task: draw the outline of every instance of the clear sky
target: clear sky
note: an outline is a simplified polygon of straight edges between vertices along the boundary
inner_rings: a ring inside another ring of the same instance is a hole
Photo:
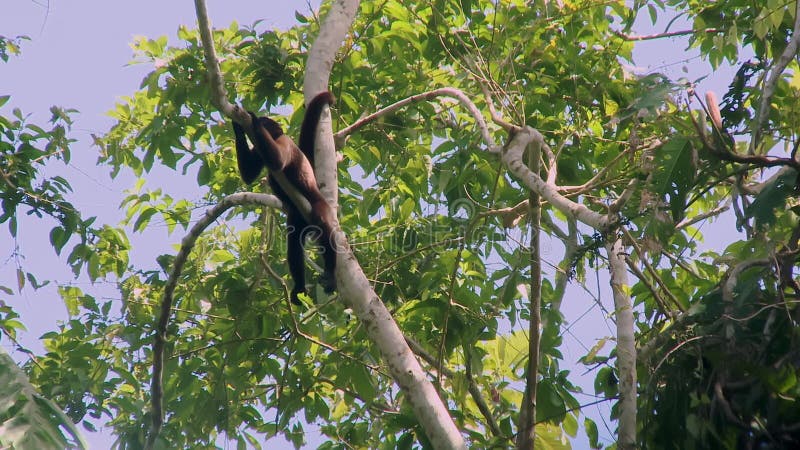
[[[98,0],[37,2],[25,0],[1,0],[3,13],[0,17],[0,34],[9,37],[26,34],[33,40],[22,43],[22,55],[0,65],[0,95],[12,95],[12,100],[1,110],[5,116],[15,106],[32,115],[33,123],[43,124],[50,118],[49,107],[55,105],[79,110],[72,134],[79,141],[71,147],[73,159],[68,167],[56,169],[71,182],[76,193],[71,199],[85,215],[99,215],[98,223],[117,223],[120,219],[119,203],[125,190],[132,186],[133,180],[129,175],[110,180],[107,168],[96,168],[97,148],[91,145],[91,133],[103,134],[113,122],[106,114],[120,97],[134,93],[144,75],[153,68],[148,65],[129,65],[133,53],[129,46],[135,35],[155,38],[166,34],[173,43],[179,25],[195,26],[194,2],[169,0],[112,1]],[[18,264],[44,278],[66,283],[74,282],[64,259],[55,255],[47,237],[52,224],[36,220],[22,221],[18,239],[13,243],[4,229],[0,234],[0,285],[15,286],[14,273]],[[703,86],[723,93],[733,74],[730,69],[711,74],[709,66],[687,59],[685,38],[639,44],[636,63],[644,70],[664,72],[674,79],[684,76],[691,80],[710,74]],[[306,0],[208,0],[209,16],[216,27],[226,27],[234,20],[246,25],[263,18],[262,28],[285,28],[295,23],[294,11],[308,12]],[[565,356],[570,365],[601,337],[614,333],[583,291],[573,285],[564,300],[564,314],[573,325],[583,321],[584,326],[574,326],[566,333]],[[56,321],[67,318],[66,313],[53,288],[36,291],[26,288],[22,294],[13,298],[13,304],[30,330],[23,338],[22,343],[35,351],[42,351],[37,337],[56,326]],[[179,242],[179,235],[164,241],[165,229],[137,239],[132,256],[136,261],[146,260],[153,266],[152,256],[170,251],[164,242]],[[94,449],[108,449],[112,441],[109,431],[85,435]],[[179,196],[199,200],[199,193],[184,190],[176,177],[170,188]],[[588,373],[580,383],[590,394],[594,373]],[[90,287],[84,279],[75,284],[96,294],[101,287]],[[558,260],[558,250],[544,249],[543,257]],[[581,315],[592,308],[600,320],[587,320]],[[25,259],[19,260],[10,257],[16,244]],[[102,295],[119,296],[110,284]],[[652,32],[652,27],[642,23],[639,33]],[[610,437],[610,433],[598,422],[601,434]],[[580,375],[586,368],[576,367],[572,374]],[[14,350],[4,341],[7,351]]]

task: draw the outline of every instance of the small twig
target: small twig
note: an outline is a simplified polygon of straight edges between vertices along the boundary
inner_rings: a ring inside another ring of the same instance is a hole
[[[491,117],[494,123],[500,126],[505,130],[510,133],[518,131],[521,128],[505,120],[498,112],[495,107],[493,98],[488,88],[484,82],[479,82],[484,95],[487,106],[490,112]]]
[[[385,264],[377,269],[374,276],[377,277],[395,265],[404,260],[428,250],[452,244],[456,242],[460,242],[465,239],[463,236],[457,236],[455,237],[446,239],[439,241],[420,247],[416,248],[405,254],[401,255]]]
[[[628,255],[625,259],[628,267],[633,273],[645,286],[649,290],[661,312],[664,316],[669,317],[673,315],[660,295],[657,289],[642,271],[637,267]]]
[[[661,254],[668,258],[668,259],[694,277],[700,280],[705,280],[706,278],[702,276],[678,257],[678,256],[672,254],[663,249],[662,248]]]
[[[699,214],[691,218],[687,218],[683,220],[676,225],[676,229],[683,229],[693,225],[699,222],[710,218],[715,217],[721,214],[729,209],[731,205],[731,201],[729,198],[724,204],[713,209],[705,213]]]
[[[691,338],[685,340],[681,342],[667,352],[656,365],[651,373],[655,374],[667,359],[674,353],[687,344],[694,341],[713,337],[709,335],[701,335],[699,336],[695,336]]]
[[[517,225],[522,217],[529,213],[529,200],[524,200],[512,207],[499,208],[481,212],[477,217],[482,218],[492,216],[502,216],[503,224],[504,228],[511,228]]]
[[[594,187],[595,184],[600,180],[626,156],[629,155],[629,151],[622,151],[609,162],[602,167],[591,179],[584,183],[576,186],[560,186],[559,191],[567,195],[574,195],[583,193]]]
[[[706,33],[710,34],[723,32],[722,30],[714,28],[708,28],[703,30],[685,30],[652,34],[648,35],[633,35],[621,32],[622,31],[612,30],[612,33],[621,38],[628,41],[641,41],[658,39],[689,35],[693,35],[699,33]]]
[[[685,311],[678,299],[674,296],[656,270],[645,257],[644,253],[641,248],[637,243],[637,242],[626,228],[620,226],[620,228],[625,235],[631,245],[639,256],[640,262],[641,260],[646,269],[660,287],[662,288],[673,304],[679,311],[684,312]],[[675,314],[669,311],[665,311],[665,314],[671,317]]]

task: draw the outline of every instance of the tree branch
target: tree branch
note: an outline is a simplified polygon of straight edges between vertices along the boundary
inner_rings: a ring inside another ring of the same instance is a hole
[[[573,201],[559,193],[557,186],[546,182],[538,175],[531,171],[522,160],[523,153],[526,146],[533,141],[538,141],[540,146],[548,146],[544,142],[543,137],[537,130],[526,126],[514,135],[503,151],[502,158],[504,163],[512,173],[530,189],[535,190],[542,198],[564,214],[598,230],[606,230],[610,224],[609,217],[593,211],[584,205]]]
[[[308,51],[303,88],[306,104],[318,94],[328,90],[330,74],[338,50],[345,39],[354,21],[359,5],[359,0],[339,0],[331,2],[328,12],[320,27],[320,32]],[[324,107],[317,127],[315,139],[314,162],[317,182],[324,197],[335,211],[338,211],[338,176],[335,140],[333,136],[330,108]]]
[[[204,215],[191,229],[182,241],[180,250],[176,256],[171,273],[167,281],[162,299],[153,348],[153,370],[151,388],[152,427],[147,437],[145,449],[152,449],[163,425],[163,382],[164,350],[167,340],[167,328],[171,314],[174,292],[185,264],[191,251],[202,232],[227,210],[235,206],[257,204],[269,207],[278,208],[282,206],[280,201],[273,195],[244,192],[230,195],[224,198],[216,205],[207,211]]]
[[[636,448],[637,406],[637,385],[636,362],[637,357],[634,330],[634,318],[626,267],[622,240],[617,238],[611,242],[607,242],[606,249],[608,258],[611,286],[614,300],[617,330],[617,368],[619,375],[619,417],[618,448],[622,450],[631,450]]]
[[[351,134],[367,124],[381,117],[392,113],[410,104],[422,101],[426,101],[440,96],[453,98],[459,101],[468,110],[475,120],[484,141],[487,145],[490,152],[495,153],[499,153],[499,148],[492,137],[484,118],[480,111],[471,99],[460,90],[455,88],[440,88],[427,92],[410,96],[356,121],[352,124],[336,133],[334,137],[337,142],[343,141],[345,137]]]
[[[250,125],[250,117],[245,111],[231,104],[227,98],[227,94],[224,84],[224,79],[220,69],[213,40],[212,30],[206,7],[204,0],[194,0],[199,30],[203,47],[204,59],[211,91],[211,102],[216,107],[226,116],[231,118],[235,118],[238,123]]]
[[[722,30],[714,28],[708,28],[703,30],[685,30],[652,34],[648,35],[633,35],[621,32],[622,31],[612,30],[613,34],[627,41],[641,41],[675,37],[702,33],[713,34],[722,32]]]
[[[746,260],[741,262],[730,269],[726,275],[726,279],[722,287],[722,297],[724,301],[731,302],[734,300],[734,290],[738,282],[738,278],[741,273],[750,268],[760,266],[768,266],[772,264],[773,260],[772,258],[758,258],[756,259]]]
[[[538,193],[534,190],[529,191],[530,218],[529,222],[531,235],[530,254],[529,337],[528,364],[527,362],[525,388],[520,409],[516,447],[521,450],[533,449],[536,436],[535,422],[536,418],[537,394],[540,351],[541,299],[542,273],[540,248],[541,206]],[[533,140],[528,148],[528,165],[531,172],[539,177],[541,171],[541,149],[543,141]]]
[[[484,399],[471,373],[471,365],[466,349],[464,349],[465,367],[465,376],[467,380],[467,386],[471,397],[486,421],[487,425],[492,432],[494,436],[500,437],[504,436]],[[419,343],[406,335],[406,341],[416,355],[420,357],[439,372],[451,379],[456,379],[458,375],[445,365],[440,364],[436,357],[432,355]]]

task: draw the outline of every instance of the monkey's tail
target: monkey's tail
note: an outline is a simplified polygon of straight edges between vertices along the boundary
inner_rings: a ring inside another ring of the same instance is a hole
[[[299,147],[313,167],[314,165],[314,156],[315,148],[314,144],[316,131],[320,118],[322,110],[325,105],[333,105],[335,102],[335,98],[332,93],[328,91],[324,91],[313,98],[307,107],[300,131],[299,140]]]

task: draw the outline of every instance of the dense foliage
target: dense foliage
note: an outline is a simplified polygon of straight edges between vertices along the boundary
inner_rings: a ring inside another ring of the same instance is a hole
[[[543,202],[542,228],[559,259],[545,273],[537,436],[541,448],[567,448],[582,422],[590,444],[599,447],[597,425],[584,415],[562,349],[564,328],[560,311],[568,281],[598,289],[586,274],[604,268],[603,244],[614,235],[624,239],[631,274],[639,355],[639,442],[643,448],[789,448],[800,441],[797,304],[800,291],[793,271],[798,259],[797,160],[799,87],[797,55],[790,55],[789,76],[777,78],[766,109],[760,106],[776,63],[796,29],[795,5],[782,2],[699,1],[631,2],[419,1],[365,1],[333,68],[334,130],[406,97],[441,87],[460,88],[489,118],[487,91],[506,120],[540,130],[558,162],[548,167],[562,193],[602,213],[619,198],[625,199],[614,229],[593,230]],[[528,199],[528,191],[486,147],[469,112],[449,99],[416,102],[355,132],[340,149],[340,222],[362,267],[432,375],[457,424],[475,448],[509,447],[516,431],[528,346],[529,223],[508,210]],[[180,45],[169,46],[165,38],[137,40],[137,57],[154,65],[138,90],[111,110],[117,124],[96,141],[101,166],[140,177],[122,202],[127,218],[121,225],[94,225],[68,204],[68,181],[39,174],[44,158],[69,158],[69,111],[54,109],[51,131],[26,123],[21,112],[0,120],[0,212],[12,235],[20,208],[57,219],[49,238],[57,252],[71,243],[70,265],[93,279],[118,281],[120,300],[105,300],[71,285],[59,290],[73,317],[43,339],[47,351],[24,367],[34,385],[78,423],[109,422],[121,448],[141,448],[147,423],[154,318],[175,250],[167,244],[150,267],[132,266],[126,255],[137,234],[156,221],[168,224],[174,244],[205,207],[242,188],[235,168],[230,125],[211,104],[197,32],[179,28]],[[165,378],[167,420],[162,439],[175,448],[213,448],[224,438],[255,447],[278,433],[300,447],[311,423],[329,440],[321,448],[424,448],[425,437],[360,324],[335,300],[289,311],[281,213],[237,208],[198,241],[179,283]],[[285,32],[235,24],[213,33],[231,100],[253,110],[270,111],[289,130],[297,130],[302,117],[302,80],[306,53],[319,28],[320,17],[297,15],[298,24]],[[726,63],[740,70],[721,100],[725,131],[708,124],[691,81],[631,73],[637,18],[672,18],[678,10],[690,22],[689,41],[712,69]],[[618,398],[616,352],[603,349],[604,338],[580,361],[596,372],[595,393],[612,403]],[[701,252],[699,224],[722,215],[731,225],[730,246]],[[205,197],[201,205],[165,194],[153,169],[175,171],[169,182],[195,183]],[[1,306],[0,327],[11,338],[20,324],[12,307]],[[494,126],[495,140],[506,143],[508,134]],[[765,155],[786,158],[785,164],[767,164]],[[18,287],[39,281],[23,272]]]

